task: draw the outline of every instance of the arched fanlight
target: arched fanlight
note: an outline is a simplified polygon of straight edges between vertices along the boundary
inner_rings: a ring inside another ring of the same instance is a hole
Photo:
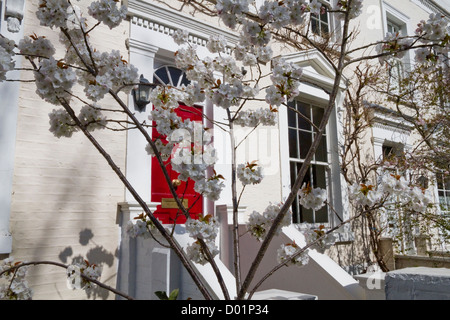
[[[157,83],[174,87],[179,87],[182,85],[188,85],[190,81],[188,80],[184,71],[173,66],[168,65],[157,68],[155,71],[154,74],[154,79],[155,83]]]

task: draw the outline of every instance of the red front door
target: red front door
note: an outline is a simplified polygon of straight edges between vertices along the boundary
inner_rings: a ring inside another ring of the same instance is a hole
[[[181,224],[185,223],[186,218],[178,208],[167,183],[156,157],[152,157],[152,164],[151,189],[151,202],[162,202],[157,206],[157,210],[154,212],[156,217],[164,224],[172,224],[174,223]],[[191,218],[197,218],[199,214],[203,212],[203,199],[201,195],[194,191],[194,181],[190,179],[183,181],[177,180],[179,174],[172,169],[170,157],[165,163],[171,181],[180,184],[175,188],[179,197],[183,202],[185,207],[191,209],[189,210]],[[189,119],[192,121],[197,121],[202,122],[202,111],[201,107],[191,107],[180,104],[180,107],[175,110],[176,114],[183,119]],[[153,126],[153,137],[157,137],[160,135]]]

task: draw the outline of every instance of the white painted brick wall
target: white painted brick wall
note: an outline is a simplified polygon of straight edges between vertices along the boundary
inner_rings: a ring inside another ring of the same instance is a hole
[[[63,138],[57,139],[49,132],[48,113],[57,107],[43,102],[35,93],[34,84],[22,84],[20,92],[11,217],[11,228],[13,239],[13,251],[11,256],[20,261],[47,260],[69,263],[74,259],[86,258],[94,262],[102,262],[103,270],[102,278],[108,285],[115,286],[117,268],[115,259],[117,252],[119,234],[116,219],[117,203],[123,201],[124,187],[103,158],[80,132],[70,139]],[[67,289],[64,270],[48,266],[42,266],[31,271],[30,284],[34,290],[36,299],[80,299],[87,297],[85,293]],[[126,21],[122,27],[112,30],[104,26],[100,26],[91,37],[96,49],[102,51],[121,50],[125,59],[129,60],[124,40],[128,37],[128,26]],[[103,131],[95,134],[121,168],[125,168],[126,133]],[[56,31],[42,28],[34,14],[38,1],[27,1],[24,23],[24,34],[46,35],[57,46],[59,36]],[[98,292],[96,298],[114,298],[115,295]],[[103,106],[112,107],[116,104],[111,100],[105,100]],[[91,2],[85,0],[75,3],[83,8]],[[33,75],[22,73],[22,79],[31,79]],[[57,53],[61,57],[62,50],[58,48]]]

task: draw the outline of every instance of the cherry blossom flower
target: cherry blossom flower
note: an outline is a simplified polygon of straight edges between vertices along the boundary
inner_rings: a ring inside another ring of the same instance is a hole
[[[124,5],[119,8],[117,5],[119,1],[111,0],[101,0],[92,2],[88,9],[88,13],[93,17],[106,25],[111,29],[118,26],[122,21],[125,17],[126,19],[127,9]]]
[[[307,251],[304,252],[300,254],[295,257],[293,257],[297,252],[300,248],[295,242],[294,243],[282,244],[280,248],[277,251],[277,262],[280,263],[287,263],[290,265],[295,265],[299,267],[305,266],[309,261],[309,256]]]
[[[255,184],[259,184],[262,180],[263,178],[262,167],[258,165],[257,165],[256,161],[253,161],[253,162],[245,164],[239,164],[237,168],[237,176],[243,185]]]
[[[186,251],[187,257],[194,262],[203,265],[207,264],[208,262],[207,256],[200,244],[199,241],[196,241],[191,244],[187,246]],[[215,242],[206,242],[206,245],[212,257],[214,257],[218,255],[219,251],[217,247],[214,243]]]
[[[309,248],[315,249],[319,252],[323,253],[333,245],[334,245],[337,239],[336,234],[332,232],[327,234],[324,226],[320,224],[319,228],[312,228],[304,230],[305,237],[308,244],[315,242],[316,243]]]
[[[37,9],[36,15],[40,22],[40,26],[46,26],[50,28],[56,27],[57,28],[65,28],[68,16],[68,12],[70,12],[70,5],[69,1],[53,0],[39,0],[38,11]]]
[[[349,196],[350,200],[355,201],[355,205],[369,206],[373,206],[378,203],[381,199],[383,194],[376,189],[374,185],[370,185],[361,183],[354,183],[350,188],[349,192]]]
[[[42,36],[31,35],[32,36],[21,39],[18,45],[21,54],[28,56],[31,58],[40,57],[49,58],[55,54],[55,49],[53,45],[49,40]]]
[[[263,214],[258,213],[260,212],[254,211],[249,217],[249,219],[246,225],[249,232],[254,237],[259,241],[263,241],[272,225],[282,206],[281,202],[276,204],[271,204],[264,210]],[[284,215],[284,216],[276,231],[276,235],[280,233],[282,228],[289,225],[291,222],[291,213],[290,211]]]
[[[83,275],[93,280],[99,280],[101,276],[102,271],[101,267],[95,264],[91,264],[85,260],[80,263],[74,263],[68,266],[66,270],[67,276],[67,282],[69,286],[73,289],[80,289],[84,290],[88,293],[92,292],[93,289],[96,288],[96,284],[95,284],[80,275]]]
[[[14,262],[14,258],[10,257],[3,260],[0,264],[0,273],[4,272],[0,278],[0,300],[31,300],[33,292],[29,287],[26,277],[28,272],[28,266],[22,266],[15,268],[13,268],[22,262]],[[9,269],[12,271],[5,271]]]
[[[300,204],[307,209],[311,209],[318,210],[324,206],[327,198],[327,193],[325,189],[319,188],[315,188],[311,187],[308,182],[308,184],[304,184],[298,193],[300,197]]]
[[[211,241],[215,239],[218,233],[219,225],[218,220],[214,217],[210,215],[201,216],[197,219],[193,219],[191,218],[187,219],[185,226],[186,226],[186,231],[188,231],[190,236],[195,239],[202,239],[207,241]]]

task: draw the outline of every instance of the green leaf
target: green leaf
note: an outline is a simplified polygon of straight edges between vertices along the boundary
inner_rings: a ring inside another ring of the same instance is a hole
[[[156,291],[155,294],[160,300],[169,300],[169,298],[166,293],[165,291]]]
[[[179,293],[179,289],[174,289],[170,294],[169,298],[167,299],[170,300],[176,300],[178,296]]]

